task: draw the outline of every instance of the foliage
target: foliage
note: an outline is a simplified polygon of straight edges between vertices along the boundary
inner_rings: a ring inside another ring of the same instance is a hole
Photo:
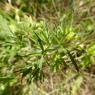
[[[81,72],[87,70],[87,67],[88,68],[95,63],[95,31],[94,26],[95,28],[94,19],[89,15],[89,11],[86,15],[85,12],[84,12],[77,17],[76,16],[77,12],[79,14],[78,12],[72,9],[67,8],[69,9],[66,11],[64,11],[64,15],[60,17],[59,21],[60,22],[51,27],[46,20],[41,20],[37,21],[33,19],[30,15],[28,17],[23,10],[24,6],[17,12],[18,8],[10,6],[13,8],[13,15],[12,12],[8,12],[10,13],[4,11],[4,10],[0,9],[0,95],[17,95],[17,94],[21,95],[25,94],[24,87],[29,86],[31,86],[32,82],[44,81],[48,76],[48,74],[52,73],[57,74],[60,70],[63,73],[70,70],[73,71],[78,78],[73,78],[76,79],[75,84],[78,84],[74,86],[70,86],[72,87],[72,92],[71,90],[72,95],[74,95],[79,88],[82,82],[83,78]],[[30,10],[26,8],[28,1],[26,0],[20,0],[21,4],[20,6],[26,3],[25,8],[29,13],[31,11]],[[47,0],[47,2],[43,2],[46,0],[40,0],[38,1],[40,2],[36,1],[41,7],[43,3],[48,3],[49,5],[50,0]],[[64,82],[63,84],[63,88],[65,89]],[[29,8],[31,9],[31,4]],[[72,75],[74,74],[69,73]],[[17,0],[18,3],[19,0]],[[11,13],[12,15],[9,14]],[[37,94],[32,94],[35,95]]]

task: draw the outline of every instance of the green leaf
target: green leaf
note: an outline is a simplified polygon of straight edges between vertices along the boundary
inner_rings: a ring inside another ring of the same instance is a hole
[[[14,79],[14,77],[0,77],[0,81],[3,82],[8,82]]]
[[[42,53],[44,53],[44,48],[42,42],[42,41],[38,35],[38,34],[34,32],[36,36],[39,43],[41,50],[42,48]]]
[[[2,94],[3,95],[12,95],[11,92],[10,86],[9,83],[8,83],[5,88]]]
[[[30,73],[30,72],[32,69],[32,67],[30,66],[29,66],[25,67],[25,68],[21,70],[23,74],[22,75],[23,77]]]

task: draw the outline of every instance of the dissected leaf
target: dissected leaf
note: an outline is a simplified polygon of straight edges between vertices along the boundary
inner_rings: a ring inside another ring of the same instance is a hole
[[[79,72],[79,68],[74,58],[68,49],[67,52],[70,58],[72,63],[75,67],[78,72]]]

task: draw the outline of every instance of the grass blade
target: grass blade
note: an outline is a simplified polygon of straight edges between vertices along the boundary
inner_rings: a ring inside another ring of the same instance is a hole
[[[42,48],[42,53],[44,53],[44,48],[42,42],[42,41],[38,35],[36,35],[38,34],[34,32],[36,36],[39,43],[41,50]]]

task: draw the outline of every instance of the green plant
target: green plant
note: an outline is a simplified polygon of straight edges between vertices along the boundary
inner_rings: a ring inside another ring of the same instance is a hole
[[[59,74],[58,72],[60,71],[65,74],[66,72],[70,70],[70,74],[68,76],[72,75],[71,72],[74,73],[79,76],[79,79],[75,79],[75,85],[69,87],[72,87],[72,92],[71,90],[72,95],[76,93],[79,88],[81,84],[81,72],[85,70],[91,65],[95,63],[95,41],[94,36],[95,32],[94,25],[95,27],[94,20],[92,17],[88,17],[89,13],[85,14],[85,19],[82,19],[80,15],[79,14],[79,18],[77,17],[76,16],[75,11],[71,9],[64,11],[64,14],[60,19],[59,23],[54,26],[50,27],[46,20],[34,21],[31,17],[24,14],[20,16],[20,15],[14,12],[13,16],[1,10],[0,11],[0,94],[3,95],[15,95],[20,94],[18,95],[23,95],[25,87],[30,87],[32,83],[33,82],[37,83],[38,81],[42,82],[43,81],[52,74]],[[19,20],[16,19],[16,14],[19,18]],[[78,24],[77,21],[81,18],[80,22]],[[40,1],[41,4],[45,2]],[[80,14],[84,16],[84,11],[83,14]],[[77,86],[76,84],[77,82],[78,84]],[[71,77],[70,80],[72,80]],[[65,89],[65,86],[63,85]],[[23,9],[18,9],[21,10]]]

